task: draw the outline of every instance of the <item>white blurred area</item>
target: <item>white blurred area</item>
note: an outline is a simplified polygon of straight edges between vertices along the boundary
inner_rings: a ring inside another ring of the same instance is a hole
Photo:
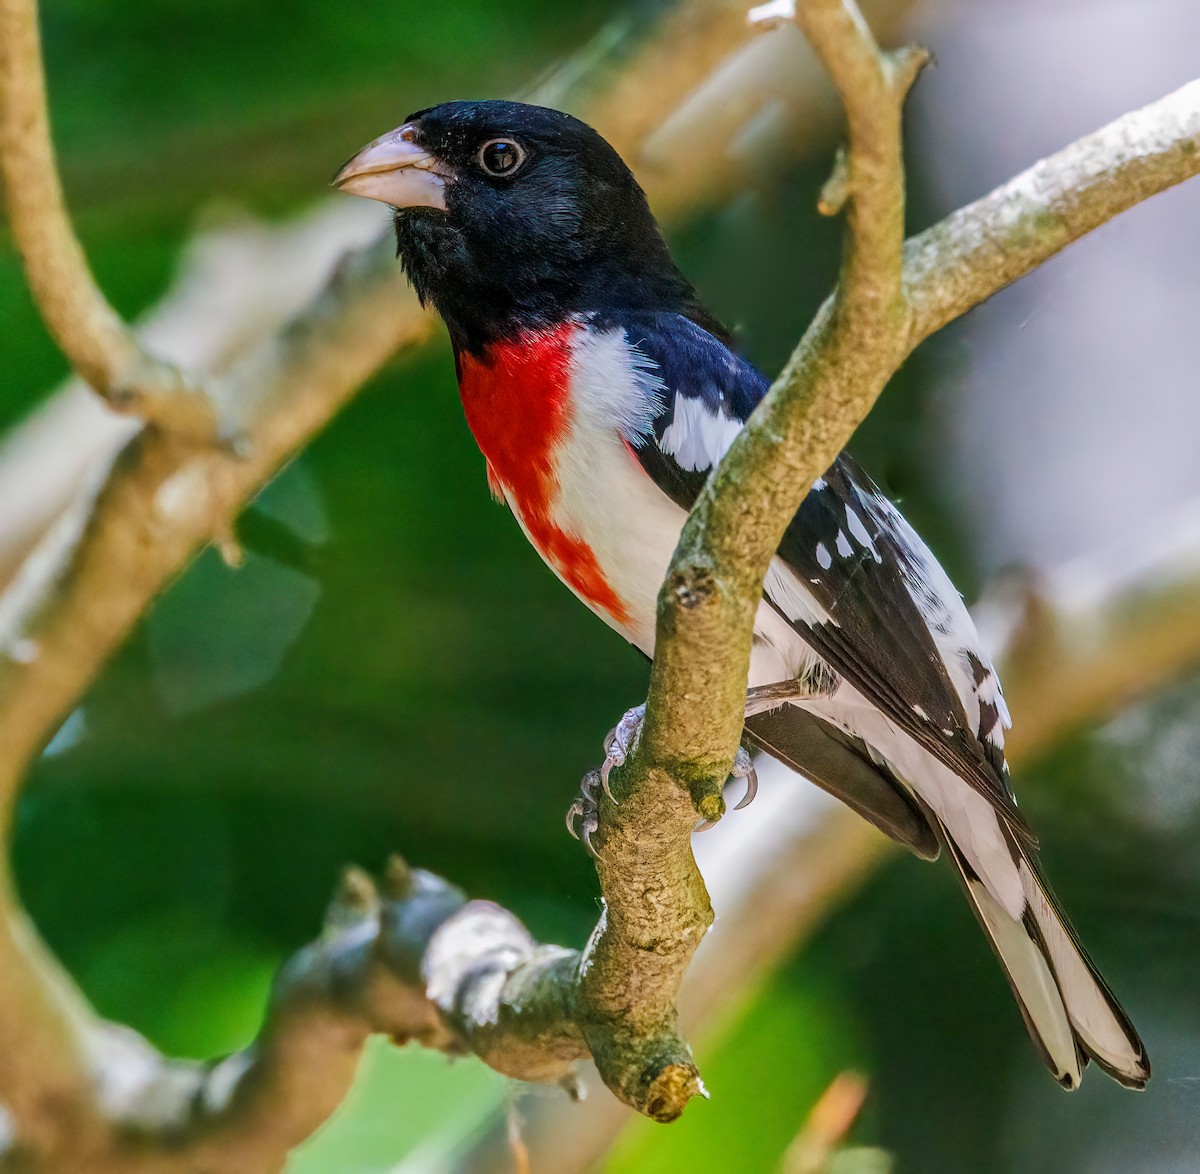
[[[1200,512],[1200,187],[1193,184],[1171,190],[1119,217],[933,339],[936,414],[942,423],[947,500],[957,503],[986,574],[1015,563],[1083,599],[1090,591],[1083,565],[1117,580],[1155,563],[1164,579],[1182,568],[1164,555],[1191,542]],[[913,93],[909,134],[938,217],[986,192],[1046,153],[1200,76],[1200,5],[1193,0],[971,0],[923,5],[911,31],[937,55]],[[1200,1135],[1183,1123],[1197,1120],[1196,1038],[1181,1018],[1150,1010],[1143,1028],[1154,1041],[1158,1083],[1146,1100],[1127,1107],[1105,1089],[1085,1088],[1067,1127],[1035,1088],[1016,1088],[1006,1109],[1011,1143],[1003,1164],[1029,1174],[1055,1170],[1176,1174],[1200,1169]],[[1193,690],[1134,708],[1112,722],[1099,743],[1123,762],[1126,789],[1118,799],[1136,821],[1165,834],[1189,826],[1200,802],[1200,767],[1194,753],[1200,705]]]
[[[986,570],[1013,563],[1046,571],[1087,552],[1107,553],[1117,564],[1168,534],[1175,518],[1200,491],[1200,354],[1196,336],[1200,317],[1200,188],[1193,184],[1172,190],[1128,212],[950,328],[932,344],[939,348],[940,413],[951,450],[949,495],[965,512]],[[1191,0],[994,0],[937,0],[920,7],[910,35],[935,50],[935,62],[913,91],[909,132],[937,215],[946,214],[1075,138],[1192,80],[1200,73],[1200,5]]]

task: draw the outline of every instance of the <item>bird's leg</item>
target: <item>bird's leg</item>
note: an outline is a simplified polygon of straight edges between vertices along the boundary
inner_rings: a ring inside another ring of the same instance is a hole
[[[777,708],[788,702],[811,699],[818,695],[803,679],[790,679],[749,688],[747,692],[745,711],[745,717]]]
[[[605,758],[600,768],[589,770],[582,779],[579,796],[568,809],[566,820],[568,830],[573,837],[580,838],[593,858],[599,857],[590,840],[598,827],[598,792],[602,789],[615,804],[616,800],[609,785],[609,777],[612,770],[626,761],[640,732],[646,706],[642,704],[627,711],[604,739]],[[577,820],[580,827],[576,831]]]

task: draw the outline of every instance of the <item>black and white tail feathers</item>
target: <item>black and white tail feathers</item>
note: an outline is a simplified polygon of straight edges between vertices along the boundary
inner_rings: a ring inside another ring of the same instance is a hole
[[[1088,956],[1044,881],[1032,851],[1001,824],[1021,880],[1025,903],[1021,918],[1014,918],[988,890],[956,844],[945,825],[927,809],[928,818],[945,845],[962,887],[1004,970],[1034,1044],[1046,1066],[1065,1089],[1077,1088],[1089,1059],[1125,1087],[1142,1090],[1150,1076],[1149,1057],[1135,1029]]]

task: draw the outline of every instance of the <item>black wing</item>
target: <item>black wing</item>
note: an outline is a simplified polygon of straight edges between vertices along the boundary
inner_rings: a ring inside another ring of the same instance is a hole
[[[784,536],[779,553],[828,616],[829,622],[793,625],[815,651],[902,730],[991,801],[1012,826],[1030,834],[1013,801],[1003,757],[1002,728],[1007,716],[997,680],[962,601],[936,560],[900,514],[845,453],[808,495]]]
[[[766,599],[831,668],[930,753],[989,799],[1013,827],[1029,834],[1009,791],[1002,749],[1002,729],[1008,718],[997,680],[960,598],[928,549],[866,475],[844,454],[805,500],[786,533],[778,555],[828,622],[808,622],[788,616],[768,592]],[[701,327],[677,315],[641,315],[621,322],[630,343],[653,365],[666,387],[652,434],[634,441],[634,453],[656,484],[683,508],[690,508],[707,476],[769,386],[765,377]]]

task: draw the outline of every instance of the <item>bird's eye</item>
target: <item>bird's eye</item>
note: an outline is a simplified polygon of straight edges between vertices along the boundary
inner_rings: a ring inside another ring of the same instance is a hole
[[[508,177],[520,168],[525,159],[525,150],[512,139],[498,138],[489,141],[480,148],[478,160],[481,167],[488,175]]]

